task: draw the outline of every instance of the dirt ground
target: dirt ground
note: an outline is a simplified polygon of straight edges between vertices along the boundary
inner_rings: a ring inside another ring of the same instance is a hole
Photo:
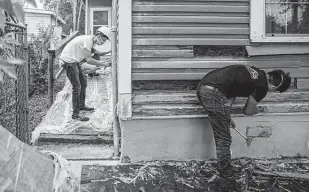
[[[83,166],[81,178],[81,187],[84,192],[90,191],[95,192],[114,191],[123,192],[127,191],[146,192],[172,192],[219,191],[213,184],[210,191],[208,180],[215,174],[216,166],[216,161],[190,161],[186,162],[180,161],[164,161],[142,162],[138,164],[130,164],[115,166]],[[279,159],[252,159],[248,158],[234,159],[232,163],[234,168],[235,173],[231,183],[234,189],[229,191],[245,191],[256,192],[260,191],[279,192],[302,192],[309,191],[309,158],[303,157],[283,157]],[[219,182],[219,187],[223,184]]]

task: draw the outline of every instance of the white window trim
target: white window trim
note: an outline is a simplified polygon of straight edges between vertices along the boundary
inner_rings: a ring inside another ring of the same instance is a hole
[[[298,42],[309,42],[309,37],[266,37],[265,30],[266,32],[265,25],[265,10],[266,12],[265,4],[265,0],[251,0],[250,3],[250,41],[254,43],[254,42],[261,43],[266,42],[264,43],[271,42],[285,42],[289,43]]]
[[[96,11],[108,11],[108,27],[111,27],[111,7],[98,7],[94,8],[90,8],[90,26],[89,24],[91,34],[93,34],[93,12]]]

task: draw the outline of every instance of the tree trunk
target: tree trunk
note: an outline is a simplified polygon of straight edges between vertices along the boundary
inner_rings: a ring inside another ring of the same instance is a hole
[[[81,31],[80,30],[80,28],[79,30],[80,26],[80,18],[83,4],[83,1],[81,0],[79,2],[79,10],[77,22],[77,30]]]
[[[73,31],[76,31],[76,15],[77,1],[75,0],[71,0],[71,4],[73,12],[72,19],[73,17],[73,22],[72,20],[73,24]]]

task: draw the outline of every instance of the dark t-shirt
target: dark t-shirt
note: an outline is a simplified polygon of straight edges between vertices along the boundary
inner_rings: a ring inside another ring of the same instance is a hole
[[[265,71],[259,69],[255,67],[250,66],[238,65],[232,65],[226,67],[217,69],[207,74],[202,78],[201,82],[202,84],[212,86],[219,89],[227,98],[234,97],[247,97],[251,94],[257,102],[260,102],[266,95],[268,91],[268,83]]]

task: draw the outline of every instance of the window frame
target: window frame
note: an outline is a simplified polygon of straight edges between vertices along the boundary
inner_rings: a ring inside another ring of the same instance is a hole
[[[93,34],[93,27],[97,25],[94,25],[93,22],[93,15],[94,11],[107,11],[108,13],[108,27],[111,27],[111,15],[112,17],[111,13],[112,9],[111,11],[111,7],[97,7],[93,8],[95,7],[91,8],[90,9],[90,34],[94,35]]]
[[[278,42],[279,43],[283,42],[288,43],[305,42],[309,42],[309,34],[304,34],[304,36],[301,36],[297,34],[295,36],[291,37],[294,34],[287,34],[287,36],[273,37],[266,36],[265,21],[266,4],[266,0],[250,0],[250,41],[254,43],[274,43]]]

